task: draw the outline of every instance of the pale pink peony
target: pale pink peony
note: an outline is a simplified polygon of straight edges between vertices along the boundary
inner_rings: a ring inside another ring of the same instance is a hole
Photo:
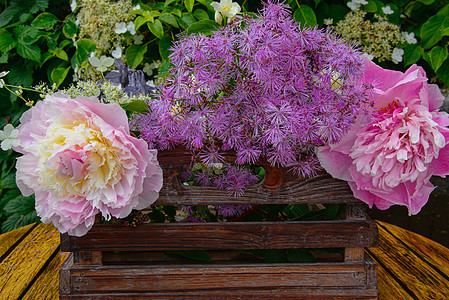
[[[334,177],[348,181],[355,197],[367,203],[371,208],[374,203],[379,209],[386,209],[395,204],[407,206],[410,214],[417,214],[427,201],[434,187],[429,180],[432,175],[444,176],[449,174],[449,129],[448,131],[449,119],[447,113],[438,111],[444,98],[436,85],[428,85],[424,70],[416,65],[411,66],[405,73],[383,69],[367,59],[365,67],[364,82],[370,87],[370,99],[373,105],[366,108],[365,114],[359,115],[351,130],[339,143],[321,147],[317,150],[317,154],[324,169]]]
[[[36,211],[44,223],[52,222],[60,232],[67,232],[71,235],[82,236],[92,227],[96,214],[100,211],[105,218],[115,217],[122,218],[130,214],[132,209],[142,209],[153,203],[158,197],[158,193],[162,186],[162,171],[158,163],[156,150],[149,150],[145,141],[135,138],[130,135],[126,112],[117,104],[102,104],[95,97],[71,99],[60,93],[52,96],[48,96],[22,115],[18,138],[20,145],[13,149],[23,154],[17,161],[16,183],[25,196],[35,193]]]

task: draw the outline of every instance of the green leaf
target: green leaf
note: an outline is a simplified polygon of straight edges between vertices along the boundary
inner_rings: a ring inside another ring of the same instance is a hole
[[[262,251],[265,263],[283,263],[288,262],[287,256],[286,254],[286,250],[280,249],[266,249],[262,250]]]
[[[417,0],[417,1],[422,3],[426,5],[428,5],[432,4],[435,0]]]
[[[209,20],[204,20],[196,22],[191,25],[187,28],[187,32],[190,34],[195,33],[201,33],[207,36],[211,35],[212,31],[214,31],[221,26],[217,22],[207,19]]]
[[[326,220],[334,220],[337,218],[338,212],[340,208],[340,204],[327,204],[326,207],[326,217],[325,215]]]
[[[344,19],[348,11],[346,6],[341,5],[329,5],[329,9],[332,13],[331,17],[333,18],[335,24],[339,21]]]
[[[39,218],[36,213],[36,212],[33,207],[33,210],[31,210],[24,214],[13,214],[8,217],[6,221],[2,224],[2,229],[1,227],[2,232],[6,232],[11,231],[15,229],[35,222],[39,222]]]
[[[149,29],[156,37],[160,39],[162,38],[164,34],[164,30],[161,22],[157,19],[153,22],[155,23],[148,22],[147,25]]]
[[[175,1],[177,0],[166,0],[164,4],[164,8],[168,7],[169,5]]]
[[[10,33],[5,29],[1,29],[0,32],[0,51],[3,53],[7,52],[14,48],[16,45],[16,41]]]
[[[166,61],[162,63],[160,72],[157,76],[158,78],[168,75],[169,71],[172,66],[172,64],[168,61]]]
[[[0,211],[3,210],[4,206],[11,201],[16,198],[20,196],[22,196],[20,191],[17,189],[10,189],[12,190],[8,190],[0,199]]]
[[[95,43],[91,40],[89,39],[81,39],[77,41],[77,49],[80,49],[85,52],[89,54],[94,51],[95,51],[96,47]]]
[[[199,20],[208,20],[209,18],[209,14],[208,16],[207,12],[202,9],[196,9],[193,13],[194,16]]]
[[[440,27],[441,33],[441,35],[445,36],[449,35],[449,16],[447,17],[446,17],[442,24],[441,29]]]
[[[421,57],[423,53],[423,50],[419,44],[413,44],[405,47],[404,51],[404,65],[407,66],[417,62]]]
[[[429,54],[430,64],[432,68],[436,73],[448,56],[448,52],[447,47],[443,47],[438,46],[434,47],[433,47]]]
[[[30,26],[25,26],[21,25],[23,26],[18,26],[13,30],[16,38],[18,42],[24,44],[29,45],[35,43],[40,37],[42,33],[34,28]]]
[[[27,63],[24,67],[24,63],[22,60],[18,59],[11,68],[9,74],[7,75],[7,79],[10,84],[18,86],[29,87],[32,85],[33,81],[33,63]]]
[[[34,195],[26,197],[25,197],[21,195],[16,197],[10,201],[4,206],[4,210],[8,212],[8,213],[12,213],[25,214],[35,209],[34,206]]]
[[[62,63],[62,64],[55,68],[51,71],[51,77],[52,83],[54,83],[58,86],[60,86],[64,81],[67,76],[67,75],[71,68],[66,66],[65,63]]]
[[[193,260],[200,261],[205,261],[209,262],[212,261],[212,260],[208,252],[204,250],[166,250],[165,253],[171,255],[176,255]]]
[[[121,104],[121,106],[124,110],[135,113],[143,113],[148,112],[148,106],[145,102],[137,100],[127,103]]]
[[[169,55],[173,52],[169,49],[172,47],[172,41],[170,36],[164,36],[159,42],[159,51],[160,55],[163,60],[167,60]]]
[[[11,5],[5,8],[0,14],[0,27],[3,27],[9,23],[14,17],[18,12],[22,10],[22,6],[21,8],[20,5],[15,5],[11,4]]]
[[[148,213],[148,217],[149,216],[152,223],[164,223],[165,221],[165,216],[161,211],[154,209],[152,212]]]
[[[306,249],[288,249],[287,252],[287,258],[289,262],[294,263],[312,263],[316,262],[316,261],[314,257],[310,251]]]
[[[32,21],[31,26],[38,29],[45,29],[49,30],[52,29],[53,25],[57,23],[58,19],[56,16],[50,13],[45,12],[40,14]]]
[[[378,9],[376,2],[372,0],[369,0],[367,6],[366,4],[363,8],[363,10],[369,13],[375,13],[379,10]]]
[[[183,13],[181,17],[178,21],[179,25],[183,28],[186,29],[194,23],[196,22],[196,20],[192,14],[188,13]]]
[[[189,12],[191,13],[193,9],[194,4],[194,0],[185,0],[185,6],[188,11]]]
[[[431,17],[430,17],[427,22],[424,23],[421,28],[421,43],[423,48],[426,49],[431,47],[437,43],[441,40],[442,36],[441,32],[442,32],[441,28],[446,17],[441,15],[435,15]]]
[[[30,60],[34,61],[39,62],[41,58],[41,52],[40,48],[36,45],[30,45],[18,42],[17,47],[17,53],[24,58]]]
[[[176,28],[179,28],[179,26],[177,22],[175,17],[172,14],[164,13],[159,17],[159,20],[168,24]]]
[[[78,29],[77,25],[71,20],[72,19],[67,18],[66,19],[63,26],[63,32],[66,37],[66,38],[70,39],[77,33]]]
[[[15,173],[10,173],[5,177],[1,179],[1,187],[4,189],[10,189],[17,188],[15,180]]]
[[[290,204],[292,205],[287,205],[284,209],[284,211],[290,219],[296,219],[300,217],[309,212],[310,212],[310,207],[306,204]]]
[[[38,12],[39,11],[44,11],[48,8],[49,0],[36,0],[34,4],[30,9],[30,13],[34,14]]]
[[[446,86],[449,86],[449,58],[447,58],[440,67],[437,72],[436,72],[439,78],[444,82]]]
[[[136,44],[129,46],[126,50],[125,56],[128,64],[131,69],[135,69],[142,61],[144,56],[147,51],[147,46],[145,45],[134,45]]]
[[[297,9],[295,11],[293,15],[294,19],[301,24],[301,28],[307,25],[311,27],[316,27],[317,23],[316,17],[314,12],[313,9],[306,5],[299,5]]]

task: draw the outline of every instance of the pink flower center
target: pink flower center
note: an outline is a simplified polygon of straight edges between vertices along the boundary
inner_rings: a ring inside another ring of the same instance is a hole
[[[426,176],[425,172],[432,160],[438,158],[439,150],[445,146],[446,142],[441,132],[446,130],[433,119],[438,116],[436,112],[432,113],[425,107],[419,104],[416,100],[404,105],[399,99],[395,99],[387,106],[375,112],[371,123],[367,124],[358,134],[350,155],[353,159],[357,170],[363,174],[370,176],[373,185],[382,189],[391,188],[403,182],[409,181],[413,182],[420,176]]]

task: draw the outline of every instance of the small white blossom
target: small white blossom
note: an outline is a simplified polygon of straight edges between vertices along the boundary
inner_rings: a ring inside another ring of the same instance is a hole
[[[365,57],[372,61],[374,58],[375,57],[371,54],[365,53],[363,53],[363,57]]]
[[[134,35],[136,33],[135,29],[135,25],[132,21],[130,22],[129,23],[126,28],[130,33],[132,35]]]
[[[333,18],[327,18],[323,20],[325,26],[326,25],[332,25],[333,23]]]
[[[146,83],[147,85],[151,87],[155,87],[155,85],[154,80],[148,80]]]
[[[353,2],[354,2],[361,5],[367,5],[368,3],[368,1],[364,0],[353,0]]]
[[[241,8],[239,4],[234,2],[231,1],[233,0],[221,0],[220,3],[216,2],[212,2],[211,5],[215,10],[215,21],[221,24],[223,17],[231,19],[240,12]]]
[[[382,9],[383,13],[387,15],[391,14],[395,13],[394,12],[391,8],[390,6],[384,6],[386,7],[382,7]]]
[[[118,58],[122,57],[122,50],[120,46],[117,46],[115,50],[113,50],[111,54],[112,54],[113,57],[118,59]]]
[[[134,11],[142,8],[140,6],[138,3],[136,6],[132,7],[133,12]]]
[[[353,11],[355,11],[359,9],[360,8],[360,4],[354,1],[354,0],[352,1],[347,3],[347,6]]]
[[[407,32],[402,32],[402,37],[407,43],[412,44],[416,44],[417,42],[417,38],[416,40],[414,32],[409,33]]]
[[[127,30],[127,26],[125,22],[120,22],[115,24],[115,28],[114,32],[118,34],[122,34],[126,32]]]
[[[4,88],[3,87],[5,84],[4,80],[2,79],[1,78],[6,76],[9,72],[10,71],[2,71],[4,72],[0,72],[0,88]]]
[[[144,36],[142,35],[134,35],[133,38],[134,44],[139,45],[143,43]]]
[[[76,0],[72,0],[70,4],[70,6],[73,13],[76,9],[77,7],[77,2]]]
[[[143,70],[143,72],[147,74],[149,76],[151,76],[153,73],[153,69],[152,65],[151,65],[147,63],[145,63]]]
[[[79,26],[80,22],[78,18],[75,19],[75,23],[78,27]]]
[[[20,143],[17,139],[19,134],[19,130],[14,128],[11,124],[7,124],[2,131],[1,129],[0,132],[0,140],[2,140],[1,145],[0,144],[1,149],[5,151],[10,149],[14,146],[16,146]]]
[[[95,57],[90,57],[88,60],[92,66],[96,67],[96,68],[99,72],[103,72],[107,70],[107,68],[108,68],[114,64],[114,59],[110,57],[107,57],[103,55],[100,59],[94,56]]]
[[[396,64],[397,64],[403,60],[404,49],[396,48],[394,48],[392,54],[392,61]]]

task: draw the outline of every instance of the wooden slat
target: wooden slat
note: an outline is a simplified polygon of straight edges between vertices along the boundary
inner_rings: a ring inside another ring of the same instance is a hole
[[[404,289],[387,271],[384,267],[378,265],[378,294],[379,300],[390,300],[394,299],[409,300],[414,300]]]
[[[10,248],[26,234],[32,227],[36,226],[36,224],[29,224],[29,225],[22,227],[10,232],[5,233],[0,235],[0,257],[1,257],[10,250]]]
[[[433,267],[423,260],[420,253],[414,253],[395,236],[391,234],[381,226],[379,226],[379,246],[368,250],[370,254],[383,268],[388,269],[391,276],[415,299],[446,299],[449,294],[449,280]]]
[[[107,224],[96,224],[84,237],[73,237],[66,235],[62,235],[61,244],[62,251],[91,251],[95,250],[108,251],[141,251],[164,250],[183,250],[202,249],[206,250],[233,249],[272,249],[350,247],[370,247],[377,244],[377,226],[372,220],[343,220],[341,221],[274,222],[234,222],[212,223],[185,223],[143,224],[136,227],[129,227]]]
[[[24,300],[47,299],[58,299],[59,295],[58,286],[59,288],[59,276],[58,271],[62,264],[67,258],[70,254],[66,252],[62,252],[57,254],[50,263],[40,275],[31,287],[26,293],[23,298]]]
[[[299,264],[266,264],[244,265],[202,265],[148,266],[98,266],[94,268],[87,266],[69,266],[72,280],[70,280],[72,295],[82,294],[123,293],[131,292],[150,293],[164,293],[168,295],[174,292],[186,293],[195,292],[197,296],[207,296],[210,290],[221,291],[245,291],[247,296],[251,296],[253,292],[268,295],[274,295],[273,290],[283,289],[298,293],[302,289],[302,293],[318,296],[321,292],[325,294],[331,291],[336,295],[348,293],[348,289],[353,289],[350,293],[368,296],[374,298],[377,294],[376,285],[372,278],[376,264],[369,260],[361,263]],[[300,294],[283,295],[286,296],[295,296],[299,298]],[[122,287],[132,287],[127,291]],[[315,293],[310,293],[311,289]]]
[[[360,201],[354,198],[352,193],[347,183],[333,178],[328,174],[321,172],[315,177],[306,179],[302,179],[283,168],[274,170],[279,178],[280,187],[275,183],[271,183],[267,186],[266,181],[247,188],[244,195],[240,197],[229,196],[226,191],[221,191],[216,188],[212,187],[184,186],[179,179],[178,173],[184,164],[189,164],[191,160],[190,156],[185,154],[186,150],[180,149],[176,149],[168,151],[162,151],[158,153],[158,159],[160,164],[164,171],[164,185],[160,193],[159,199],[156,201],[156,205],[197,205],[201,204],[205,205],[216,204],[272,204],[317,203],[360,203]],[[232,155],[227,155],[228,161],[232,161]]]
[[[40,271],[45,264],[58,249],[58,241],[59,235],[51,225],[40,224],[19,243],[13,252],[4,259],[0,264],[0,274],[3,274],[0,278],[0,295],[8,295],[9,299],[17,299],[26,289],[31,281]]]
[[[394,225],[389,224],[384,222],[378,222],[378,224],[400,240],[407,245],[407,247],[416,253],[418,253],[421,258],[437,268],[449,278],[449,249],[436,242],[429,239],[420,235],[412,233],[411,232]]]

